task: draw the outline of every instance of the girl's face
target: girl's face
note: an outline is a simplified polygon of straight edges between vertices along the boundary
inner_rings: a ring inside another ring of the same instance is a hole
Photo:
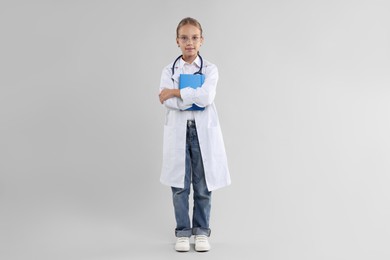
[[[179,34],[176,40],[182,52],[184,60],[194,58],[196,57],[199,50],[203,42],[203,38],[200,31],[197,27],[190,24],[187,24],[179,28]]]

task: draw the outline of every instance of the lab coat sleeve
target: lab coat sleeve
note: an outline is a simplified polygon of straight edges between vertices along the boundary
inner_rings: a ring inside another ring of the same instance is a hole
[[[159,91],[160,94],[164,88],[171,89],[176,89],[175,84],[172,79],[171,70],[169,67],[165,67],[167,68],[164,68],[162,73]],[[182,99],[177,97],[172,97],[172,98],[165,100],[163,104],[166,108],[174,110],[184,110],[192,106],[192,104],[184,104]]]
[[[205,76],[205,81],[201,87],[195,89],[188,87],[181,89],[180,92],[184,105],[188,105],[195,104],[200,107],[205,107],[213,103],[216,93],[216,88],[218,80],[219,75],[218,74],[218,70],[216,65],[211,65],[206,69],[208,70]]]

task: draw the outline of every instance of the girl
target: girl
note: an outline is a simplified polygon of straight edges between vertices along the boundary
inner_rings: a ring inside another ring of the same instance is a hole
[[[179,251],[189,251],[190,247],[189,239],[191,235],[195,235],[195,251],[207,251],[211,248],[208,239],[210,232],[209,223],[212,191],[227,186],[231,183],[224,144],[218,118],[216,107],[214,103],[218,78],[218,71],[215,65],[203,59],[199,54],[199,50],[204,40],[200,23],[195,19],[188,17],[179,22],[176,32],[176,41],[182,53],[175,61],[163,69],[161,79],[159,100],[167,108],[164,129],[163,154],[163,166],[160,180],[164,184],[171,186],[176,223],[175,234],[177,238],[175,249]],[[179,89],[179,83],[180,74],[204,74],[204,83],[198,88],[187,87]],[[191,183],[193,188],[194,208],[193,206],[192,227],[189,216],[189,197]],[[191,110],[193,103],[201,109]]]

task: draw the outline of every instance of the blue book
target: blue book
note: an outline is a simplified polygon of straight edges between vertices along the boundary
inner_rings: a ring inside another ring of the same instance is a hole
[[[190,87],[195,89],[202,86],[203,82],[204,84],[205,76],[202,74],[180,74],[179,87],[179,89],[184,89],[182,88]],[[200,107],[194,104],[189,108],[185,110],[188,111],[199,110],[203,110],[205,109],[204,107]]]

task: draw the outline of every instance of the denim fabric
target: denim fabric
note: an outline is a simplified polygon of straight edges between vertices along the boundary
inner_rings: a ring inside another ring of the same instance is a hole
[[[184,188],[180,188],[172,187],[173,197],[173,203],[175,212],[175,216],[177,225],[175,231],[175,235],[178,237],[189,237],[192,235],[205,235],[210,236],[210,231],[209,224],[211,204],[211,193],[207,188],[201,154],[196,129],[195,121],[191,121],[187,124],[186,143],[186,167]],[[189,214],[189,197],[191,184],[192,182],[194,204],[192,222],[192,228],[191,226]]]

